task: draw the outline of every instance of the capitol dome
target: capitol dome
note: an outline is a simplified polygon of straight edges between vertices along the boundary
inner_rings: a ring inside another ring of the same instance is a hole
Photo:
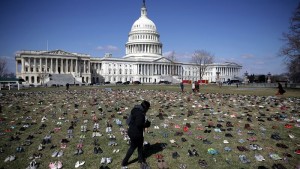
[[[153,21],[150,20],[147,16],[148,15],[141,15],[139,19],[135,21],[133,25],[132,26],[131,31],[138,31],[143,30],[156,31],[156,27]]]
[[[128,36],[128,40],[125,46],[126,46],[126,56],[123,57],[125,58],[146,59],[156,59],[161,57],[162,55],[162,44],[159,39],[160,37],[159,33],[157,31],[156,26],[153,21],[148,18],[147,13],[147,9],[145,4],[145,0],[143,0],[143,4],[141,10],[141,16],[134,22],[132,26]]]

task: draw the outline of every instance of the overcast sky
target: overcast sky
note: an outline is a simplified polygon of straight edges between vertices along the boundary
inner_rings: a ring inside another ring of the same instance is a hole
[[[233,61],[243,66],[241,76],[245,71],[256,74],[279,74],[285,72],[285,67],[283,63],[283,58],[278,56],[279,50],[285,43],[281,40],[282,33],[288,31],[289,21],[299,2],[295,0],[146,0],[146,5],[148,12],[148,16],[155,24],[160,35],[160,39],[163,44],[163,50],[164,56],[173,51],[179,61],[190,62],[192,54],[197,50],[204,49],[215,55],[215,62]],[[0,57],[8,59],[10,71],[15,72],[15,65],[14,58],[17,50],[47,50],[47,41],[49,50],[60,49],[69,52],[85,53],[95,57],[103,57],[105,53],[112,53],[114,57],[123,57],[125,53],[125,47],[132,24],[140,17],[140,9],[142,5],[142,0],[0,0]]]

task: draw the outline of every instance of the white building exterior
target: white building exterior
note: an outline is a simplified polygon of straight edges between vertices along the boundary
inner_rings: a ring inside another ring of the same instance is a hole
[[[128,41],[125,45],[126,49],[124,58],[113,58],[111,54],[106,54],[101,58],[97,58],[86,54],[70,53],[62,50],[46,51],[19,51],[16,55],[16,77],[24,79],[29,84],[40,84],[47,83],[52,80],[49,75],[68,75],[78,82],[87,83],[102,83],[108,81],[112,83],[119,81],[139,81],[143,83],[151,83],[158,82],[162,80],[166,80],[175,83],[185,80],[190,80],[194,81],[199,80],[198,68],[194,63],[174,62],[162,56],[163,46],[160,40],[160,36],[157,31],[156,26],[148,17],[145,3],[144,1],[141,10],[141,16],[136,20],[132,26],[128,36]],[[224,62],[226,63],[215,63],[209,65],[203,79],[209,82],[217,82],[217,72],[219,72],[219,81],[226,81],[229,79],[235,79],[239,76],[242,66],[235,63]]]

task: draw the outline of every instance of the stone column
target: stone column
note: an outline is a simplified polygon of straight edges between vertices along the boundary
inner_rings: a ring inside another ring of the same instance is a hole
[[[16,64],[16,68],[15,66],[16,70],[16,74],[19,73],[18,70],[18,60],[16,60],[15,62]]]
[[[78,59],[76,59],[75,68],[75,72],[77,75],[78,67]]]
[[[83,73],[86,73],[86,63],[84,59],[84,69]]]
[[[55,73],[58,74],[58,58],[56,58],[56,68]]]
[[[60,68],[61,75],[64,71],[63,70],[63,59],[61,57],[61,67],[60,65],[61,69]]]
[[[25,73],[25,60],[22,56],[21,61],[21,70],[22,68],[21,72],[24,73]]]
[[[34,59],[33,72],[36,72],[36,58],[34,58]]]
[[[69,72],[68,67],[68,61],[70,60],[66,59],[66,65],[65,63],[66,71],[64,72],[68,73]]]
[[[39,68],[39,72],[42,73],[42,58],[40,58],[39,64],[40,62]]]
[[[29,67],[28,72],[31,72],[31,60],[30,59],[32,58],[28,58],[28,65]]]
[[[53,73],[53,58],[51,58],[50,63],[50,73]]]
[[[73,66],[73,61],[75,60],[71,59],[71,71],[69,72],[74,72],[73,69],[74,71]]]
[[[47,60],[48,58],[46,56],[45,61],[45,70],[46,68],[45,72],[48,72],[48,65]]]

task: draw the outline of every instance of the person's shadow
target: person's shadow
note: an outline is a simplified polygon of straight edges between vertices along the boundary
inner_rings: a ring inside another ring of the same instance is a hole
[[[154,154],[158,154],[157,153],[162,151],[167,145],[166,143],[156,143],[152,145],[144,145],[144,158],[146,159]],[[136,158],[132,160],[127,163],[130,164],[134,163],[138,161],[138,158]]]

